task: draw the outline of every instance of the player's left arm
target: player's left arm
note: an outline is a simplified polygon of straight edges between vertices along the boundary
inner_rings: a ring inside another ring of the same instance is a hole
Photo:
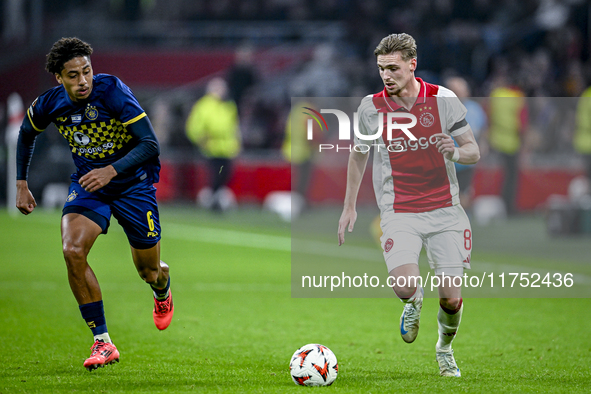
[[[480,156],[480,151],[472,130],[469,128],[464,132],[452,138],[450,135],[444,133],[440,133],[433,135],[438,139],[436,146],[439,152],[443,154],[446,159],[466,165],[478,163]],[[457,143],[458,147],[454,145],[454,138]]]
[[[434,135],[437,139],[436,147],[443,156],[448,160],[462,164],[476,164],[480,158],[480,153],[479,148],[471,128],[466,119],[467,111],[465,106],[453,92],[445,88],[441,88],[441,95],[437,103],[443,107],[446,133],[439,133]],[[454,143],[454,139],[458,146],[456,147]]]
[[[93,192],[105,186],[118,174],[158,156],[160,152],[159,144],[152,126],[147,116],[145,116],[134,122],[126,125],[126,129],[134,138],[137,142],[136,146],[123,157],[114,163],[105,167],[92,170],[80,178],[79,182],[82,187],[89,192]]]

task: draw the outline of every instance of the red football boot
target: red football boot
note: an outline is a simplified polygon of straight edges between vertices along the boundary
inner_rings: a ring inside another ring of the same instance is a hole
[[[153,313],[154,322],[156,326],[159,330],[165,330],[170,324],[174,313],[174,309],[171,292],[169,289],[169,295],[164,301],[160,301],[154,298],[155,303]]]
[[[115,362],[119,362],[120,355],[117,349],[114,344],[101,341],[97,340],[91,347],[92,352],[90,357],[84,362],[84,367],[90,371],[96,369],[105,365],[111,364]]]

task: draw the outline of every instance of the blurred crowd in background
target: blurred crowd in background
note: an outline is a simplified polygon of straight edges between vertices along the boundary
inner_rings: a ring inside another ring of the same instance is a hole
[[[516,96],[539,98],[526,100],[527,118],[520,123],[519,133],[522,144],[517,148],[531,165],[550,162],[562,166],[586,166],[574,144],[576,100],[552,101],[550,97],[579,97],[591,83],[591,5],[586,0],[414,0],[410,2],[377,0],[76,0],[3,0],[0,18],[0,72],[12,74],[25,59],[35,58],[39,74],[43,72],[44,55],[54,41],[63,36],[77,36],[91,43],[98,54],[114,50],[152,51],[163,49],[190,52],[222,51],[231,55],[231,61],[210,73],[169,86],[131,86],[153,122],[163,148],[163,156],[188,157],[193,151],[187,120],[195,102],[205,95],[207,83],[214,78],[223,78],[228,86],[226,98],[237,105],[241,157],[255,156],[284,161],[281,154],[292,97],[361,97],[383,89],[372,52],[382,37],[395,32],[407,32],[416,39],[418,46],[418,76],[431,83],[442,84],[457,76],[466,82],[464,95],[483,99],[508,88]],[[489,144],[490,103],[478,98],[488,118],[479,137],[484,152],[482,163],[502,164],[502,156]],[[42,80],[36,94],[52,86],[48,77]],[[270,60],[278,54],[285,60],[279,67]],[[8,92],[0,90],[0,100],[5,102]],[[3,108],[1,120],[4,125],[8,121]],[[24,96],[25,105],[35,98]],[[95,68],[95,73],[112,71]],[[172,73],[176,70],[164,69],[161,73]]]

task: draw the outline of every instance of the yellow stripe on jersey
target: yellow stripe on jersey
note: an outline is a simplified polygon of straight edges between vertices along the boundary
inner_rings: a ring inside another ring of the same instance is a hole
[[[147,116],[145,112],[128,121],[124,123],[123,122],[123,126],[126,126],[130,124],[134,123],[144,117]]]
[[[34,129],[39,132],[41,132],[45,129],[41,129],[37,128],[33,122],[32,117],[30,112],[30,108],[26,110],[28,111],[26,112],[30,122]]]
[[[59,131],[69,143],[72,152],[89,159],[93,159],[104,158],[122,149],[124,145],[130,141],[132,137],[121,122],[115,119],[111,119],[107,122],[101,122],[85,124],[70,127],[64,126],[58,126]]]

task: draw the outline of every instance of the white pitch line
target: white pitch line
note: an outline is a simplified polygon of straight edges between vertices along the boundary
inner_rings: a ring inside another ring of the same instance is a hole
[[[279,236],[241,231],[202,227],[180,224],[168,224],[163,226],[163,237],[168,237],[185,240],[226,245],[230,245],[265,249],[291,252],[291,237]]]
[[[299,239],[296,238],[292,240],[292,252],[299,254],[308,254],[339,258],[366,261],[383,262],[383,256],[380,248],[376,246],[375,248],[346,245],[338,246],[336,238],[334,243],[318,241]]]
[[[169,237],[191,241],[258,248],[283,251],[293,251],[297,253],[308,254],[367,261],[382,261],[382,254],[378,247],[374,248],[354,246],[338,246],[336,241],[332,243],[279,236],[241,231],[177,224],[163,225],[163,238]]]
[[[308,240],[263,234],[232,230],[198,227],[187,225],[173,224],[166,227],[166,236],[183,239],[204,242],[286,251],[291,251],[300,255],[314,255],[330,257],[341,259],[348,259],[383,263],[381,249],[368,247],[344,245],[339,247],[336,243]],[[550,270],[533,267],[508,264],[499,264],[481,261],[472,261],[472,272],[531,272],[546,273]],[[591,276],[585,274],[573,273],[574,284],[587,285],[591,284]],[[551,273],[559,273],[564,276],[567,272],[555,270]]]
[[[381,250],[377,247],[375,248],[345,245],[340,247],[333,243],[301,239],[243,231],[231,230],[171,223],[164,226],[164,237],[200,242],[247,247],[290,252],[293,246],[295,253],[302,254],[308,254],[364,261],[384,262],[381,258]],[[472,272],[480,272],[484,271],[497,273],[506,272],[551,272],[547,269],[536,269],[536,267],[494,263],[481,261],[473,261],[473,267]],[[591,276],[579,273],[573,273],[574,284],[587,285],[591,284]],[[36,219],[47,223],[48,219],[45,215],[39,215]],[[559,273],[564,276],[567,272],[555,270],[551,273]]]

